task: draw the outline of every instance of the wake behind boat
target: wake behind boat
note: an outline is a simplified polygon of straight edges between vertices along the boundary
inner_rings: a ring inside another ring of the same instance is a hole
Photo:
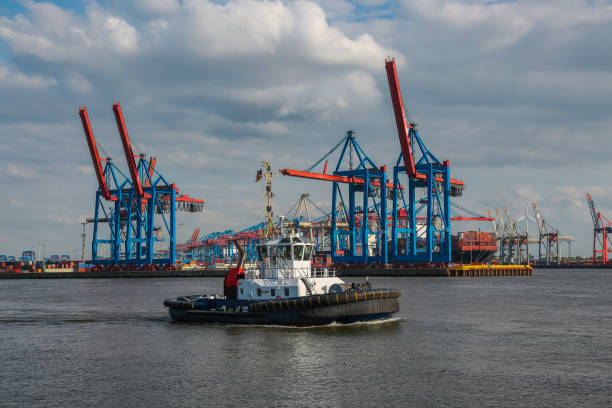
[[[244,269],[245,253],[239,242],[234,241],[240,254],[238,266],[229,270],[224,280],[224,295],[194,295],[165,300],[164,305],[168,307],[170,316],[175,320],[185,322],[209,322],[243,324],[316,325],[328,324],[333,322],[349,323],[387,318],[399,310],[399,291],[395,289],[372,289],[369,284],[348,284],[335,275],[334,270],[326,268],[312,268],[311,263],[315,245],[304,241],[298,234],[290,233],[268,241],[257,246],[259,269]]]

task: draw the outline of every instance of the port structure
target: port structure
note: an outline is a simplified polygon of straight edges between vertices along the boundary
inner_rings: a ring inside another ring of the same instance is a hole
[[[95,195],[95,207],[93,219],[86,220],[93,223],[92,254],[92,263],[102,265],[174,265],[176,260],[176,211],[199,212],[203,210],[204,201],[179,193],[179,188],[173,183],[169,183],[156,166],[156,160],[153,156],[148,161],[144,154],[134,154],[132,149],[120,103],[116,102],[112,107],[127,163],[129,176],[116,166],[110,157],[104,158],[100,157],[86,107],[79,107],[79,114],[90,153],[99,187]],[[106,258],[101,255],[102,246],[110,246],[110,257]],[[155,243],[166,242],[166,248],[162,250],[155,250]],[[103,228],[109,234],[105,237],[101,237],[104,233]]]
[[[329,181],[332,185],[331,255],[334,262],[360,263],[380,262],[384,263],[451,262],[451,196],[460,196],[464,188],[464,182],[450,178],[450,165],[448,161],[441,162],[427,147],[419,135],[416,123],[407,121],[394,60],[384,60],[401,150],[393,170],[393,183],[387,182],[387,166],[376,166],[356,142],[354,132],[350,131],[333,149],[307,170],[281,169],[281,173],[285,175]],[[328,156],[342,146],[340,157],[332,174],[327,174]],[[349,154],[349,169],[341,169],[347,148],[357,154],[357,160],[354,166]],[[390,241],[387,219],[388,210],[387,201],[389,197],[392,201]],[[355,192],[361,192],[363,201],[361,208],[355,206]],[[348,185],[348,200],[344,199],[339,187],[341,183]],[[323,173],[312,172],[314,168],[324,161]],[[401,184],[400,176],[405,173],[408,177],[407,187]],[[338,219],[339,211],[347,215],[345,219]],[[339,222],[346,224],[346,228],[340,227]],[[391,241],[391,251],[387,248]],[[370,206],[369,197],[373,201]]]
[[[22,262],[29,262],[36,261],[36,254],[34,250],[26,250],[22,252],[22,256],[18,259]]]
[[[257,259],[256,245],[262,240],[264,229],[264,223],[260,223],[255,226],[236,232],[231,230],[209,233],[198,239],[192,236],[192,239],[184,243],[177,245],[177,255],[184,264],[192,263],[199,266],[208,267],[212,267],[227,266],[228,261],[231,265],[238,253],[234,242],[238,240],[245,250],[246,258],[249,262]]]
[[[451,263],[451,196],[461,196],[465,186],[463,181],[450,178],[450,161],[440,161],[427,147],[419,135],[416,123],[407,120],[396,68],[395,59],[385,59],[385,64],[397,130],[400,142],[401,152],[393,169],[392,248],[392,258],[394,262],[436,262]],[[408,189],[400,188],[400,176],[404,172],[408,178]],[[407,220],[401,220],[400,214],[405,211]],[[419,190],[424,190],[424,195],[418,196]],[[425,218],[423,222],[417,221],[420,216]]]
[[[280,174],[291,176],[332,182],[332,209],[330,219],[330,232],[329,236],[332,261],[343,263],[389,263],[386,221],[388,217],[387,202],[387,193],[392,184],[388,182],[386,166],[377,166],[359,145],[353,130],[348,130],[343,138],[326,154],[306,170],[283,169],[279,170]],[[332,172],[328,174],[329,157],[336,152],[340,153]],[[312,170],[323,164],[323,169],[321,173]]]
[[[253,260],[257,259],[256,245],[263,239],[272,239],[279,230],[279,224],[274,222],[274,214],[272,208],[272,199],[275,195],[272,191],[272,181],[273,175],[271,163],[264,161],[256,174],[255,183],[264,180],[266,205],[265,210],[265,221],[238,232],[232,230],[210,233],[198,240],[200,229],[195,229],[190,240],[177,246],[178,253],[181,262],[215,268],[218,264],[227,266],[227,261],[232,262],[237,253],[235,242],[238,241],[245,252],[246,260]]]
[[[325,231],[329,225],[330,214],[327,213],[311,200],[309,193],[302,193],[299,198],[289,209],[285,215],[285,227],[289,228],[291,232],[301,232],[304,236],[308,238],[310,242],[315,243],[315,248],[319,249],[325,246],[326,240]],[[319,211],[319,215],[315,218],[311,217],[311,212],[314,216],[313,210]]]
[[[560,242],[563,241],[567,242],[568,246],[568,258],[571,258],[571,243],[576,237],[564,236],[560,234],[558,229],[547,223],[542,215],[536,202],[532,202],[532,206],[534,215],[538,229],[539,234],[538,241],[538,262],[549,265],[554,263],[561,264],[562,255],[560,249]]]
[[[529,253],[529,243],[538,243],[540,239],[529,238],[529,229],[528,222],[536,220],[528,215],[528,206],[524,215],[515,219],[511,215],[508,207],[503,207],[503,214],[498,207],[495,211],[497,218],[492,220],[494,234],[499,244],[499,252],[498,259],[500,264],[525,264],[529,263],[530,254]],[[489,208],[488,212],[491,217],[493,213]]]
[[[610,241],[608,238],[608,234],[612,232],[612,223],[605,217],[601,213],[597,208],[590,193],[586,193],[586,199],[592,218],[594,227],[593,230],[593,255],[592,259],[593,263],[602,263],[607,264],[609,261],[609,255],[612,251],[612,246]],[[601,260],[598,259],[601,255]]]
[[[332,212],[311,222],[317,231],[318,249],[328,249],[334,262],[347,263],[432,262],[451,263],[451,221],[491,221],[492,217],[486,217],[473,213],[468,216],[451,217],[451,206],[466,210],[450,201],[450,197],[461,196],[465,186],[463,181],[450,178],[450,162],[438,160],[426,146],[418,133],[416,123],[407,121],[396,71],[394,60],[386,60],[386,68],[401,148],[401,152],[393,169],[393,183],[387,180],[387,166],[377,166],[356,141],[355,132],[351,130],[327,153],[306,170],[280,169],[282,175],[332,182]],[[233,232],[227,231],[222,233],[215,233],[197,242],[185,242],[185,251],[194,253],[190,257],[213,259],[228,256],[228,250]],[[271,216],[265,222],[240,232],[244,234],[255,234],[252,240],[270,230]],[[328,172],[329,158],[335,152],[339,152],[339,157],[332,171]],[[400,176],[405,173],[408,177],[407,188],[400,184]],[[393,210],[388,212],[388,200],[392,200]],[[260,180],[262,169],[258,174],[256,181]],[[323,167],[322,171],[313,171],[318,167]],[[268,203],[267,214],[272,211]],[[392,251],[387,249],[390,241]],[[312,228],[307,233],[314,234]]]
[[[560,242],[567,242],[568,248],[568,258],[571,258],[571,243],[575,237],[561,235],[558,229],[547,223],[541,213],[537,203],[532,202],[527,205],[525,214],[519,218],[513,219],[508,208],[503,206],[503,214],[499,207],[495,209],[496,218],[492,218],[493,230],[496,238],[499,243],[499,252],[498,257],[499,263],[508,264],[526,264],[532,262],[529,248],[529,244],[538,244],[537,262],[543,264],[561,263],[562,257]],[[533,238],[529,234],[529,221],[536,223],[537,231]],[[533,212],[533,218],[529,214],[529,206]],[[493,213],[489,208],[488,213],[491,218]]]
[[[177,246],[178,256],[182,262],[193,266],[222,268],[230,266],[234,262],[237,253],[234,243],[234,239],[239,239],[247,254],[246,259],[250,262],[257,261],[256,245],[264,238],[266,226],[266,222],[262,222],[237,232],[231,230],[209,233],[198,239],[200,230],[196,227],[190,239]],[[303,192],[284,214],[282,228],[301,233],[315,244],[316,251],[315,258],[315,263],[322,266],[331,264],[331,225],[332,213],[324,210],[311,200],[309,194]],[[462,261],[481,263],[490,259],[485,250],[490,250],[492,244],[497,248],[493,234],[473,231],[461,233],[457,236],[455,244],[463,249],[463,254],[457,254]],[[451,217],[451,221],[493,221],[492,217],[485,217],[451,201],[451,207],[455,214]],[[336,211],[337,227],[346,229],[348,225],[348,218],[345,213],[342,206],[337,206]],[[336,243],[337,250],[342,252],[348,249],[346,241]],[[375,210],[373,206],[368,209],[369,219],[375,217]],[[281,222],[277,219],[273,228],[277,231],[281,231]],[[355,215],[356,224],[360,225],[362,213],[360,212]],[[391,226],[392,216],[387,215],[387,227]]]
[[[264,238],[272,238],[275,232],[275,228],[273,219],[274,217],[272,207],[272,197],[275,195],[272,191],[272,178],[273,176],[271,164],[272,163],[264,161],[261,168],[257,173],[255,183],[263,179],[265,183],[266,211],[265,221]]]
[[[523,238],[519,233],[515,221],[513,220],[507,207],[503,207],[503,214],[498,207],[495,210],[498,225],[495,229],[499,234],[499,263],[504,264],[516,264],[521,263],[524,245]]]
[[[237,254],[235,240],[239,241],[244,249],[247,261],[252,262],[257,260],[256,246],[266,237],[267,224],[267,220],[253,225],[237,232],[232,230],[209,233],[199,238],[200,228],[194,229],[190,239],[183,243],[177,245],[177,255],[183,263],[207,267],[225,267],[234,262]],[[309,198],[310,194],[302,193],[286,212],[284,218],[284,229],[296,232],[300,232],[310,239],[315,245],[317,252],[315,259],[325,257],[321,253],[330,251],[330,237],[331,213],[323,210]],[[272,226],[272,230],[279,232],[282,225],[278,219]]]
[[[451,221],[490,221],[492,218],[479,215],[451,217],[451,197],[461,196],[465,186],[464,182],[450,177],[450,161],[439,161],[427,147],[419,135],[416,123],[407,121],[394,59],[386,59],[385,63],[401,150],[393,170],[393,183],[387,180],[387,168],[376,166],[356,142],[353,131],[349,131],[343,139],[311,167],[305,170],[281,169],[280,173],[284,175],[332,182],[331,254],[333,262],[364,263],[381,262],[405,263],[432,262],[451,263]],[[340,157],[333,171],[328,173],[329,156],[337,150],[341,151]],[[342,168],[347,148],[358,156],[354,163],[348,154],[349,169]],[[363,192],[361,209],[356,206],[354,192]],[[350,186],[346,201],[339,188],[341,184]],[[409,178],[406,187],[399,181],[404,174]],[[392,210],[388,211],[387,199],[392,200]],[[313,171],[319,165],[323,166],[323,172]],[[390,225],[386,222],[387,214],[390,214]],[[386,249],[391,242],[391,251]]]

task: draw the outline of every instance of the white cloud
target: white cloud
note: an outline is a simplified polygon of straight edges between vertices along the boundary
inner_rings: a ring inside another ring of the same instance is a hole
[[[273,53],[281,41],[289,32],[293,23],[293,15],[288,8],[279,2],[267,2],[237,1],[229,2],[225,5],[220,5],[207,1],[186,0],[179,21],[175,21],[175,29],[182,34],[182,42],[193,51],[201,55],[207,55],[211,54],[219,56],[238,55],[252,55],[260,53]]]
[[[308,2],[291,2],[287,4],[269,1],[259,2],[246,0],[232,1],[222,5],[207,1],[185,0],[180,13],[170,16],[161,24],[157,24],[151,28],[156,36],[165,31],[169,37],[164,38],[166,46],[170,40],[176,45],[187,47],[191,53],[208,58],[214,57],[263,56],[281,52],[287,57],[316,62],[327,65],[348,65],[371,69],[379,68],[379,61],[387,55],[396,55],[401,58],[399,52],[382,47],[368,34],[364,33],[353,39],[348,38],[342,31],[328,24],[324,10],[316,4]]]
[[[137,0],[136,4],[139,9],[147,13],[156,14],[166,13],[176,11],[180,8],[180,4],[179,0]]]
[[[34,219],[51,221],[68,225],[80,223],[80,220],[84,219],[84,216],[75,216],[71,214],[66,214],[70,211],[64,206],[57,208],[50,209],[46,206],[38,203],[19,200],[13,197],[9,197],[9,204],[13,207],[22,210],[27,210]]]
[[[82,220],[86,218],[84,215],[77,216],[73,215],[58,214],[50,213],[38,213],[34,215],[34,218],[41,220],[46,220],[67,225],[74,225],[79,224]]]
[[[138,33],[135,28],[130,25],[123,20],[119,18],[111,16],[107,16],[105,22],[104,26],[106,33],[120,50],[131,51],[138,49]]]
[[[0,88],[26,89],[27,90],[43,90],[49,87],[57,84],[57,82],[54,78],[44,77],[40,75],[27,75],[15,69],[7,67],[7,66],[0,63]]]
[[[93,170],[92,166],[88,165],[87,166],[83,165],[78,165],[73,167],[77,172],[84,174],[89,176],[94,174],[94,170]]]
[[[55,70],[64,71],[64,84],[71,90],[85,94],[91,93],[94,87],[93,81],[112,93],[112,98],[125,93],[138,94],[142,101],[163,98],[187,99],[207,97],[222,101],[233,98],[240,103],[252,103],[275,112],[278,117],[297,115],[319,119],[336,118],[352,104],[368,105],[381,98],[373,76],[382,76],[382,62],[387,55],[394,55],[402,62],[404,57],[398,51],[382,46],[369,34],[363,32],[351,39],[336,27],[330,26],[322,9],[314,3],[237,0],[222,5],[209,1],[185,0],[174,13],[134,25],[93,2],[87,7],[85,15],[79,16],[52,4],[25,3],[31,13],[11,19],[0,19],[0,37],[7,41],[15,53],[31,56],[52,64]],[[276,72],[276,76],[269,75],[271,70]]]
[[[345,65],[349,64],[374,70],[380,69],[382,60],[389,55],[396,55],[399,61],[404,60],[399,52],[381,47],[369,34],[363,33],[354,40],[347,38],[339,28],[329,26],[326,20],[324,11],[319,6],[312,3],[299,2],[294,6],[294,13],[301,18],[295,18],[295,25],[290,36],[296,36],[305,53],[318,61],[329,64],[340,64]]]
[[[437,22],[456,32],[465,33],[469,31],[476,33],[485,34],[472,37],[476,44],[485,50],[490,51],[514,45],[528,33],[534,30],[540,30],[544,28],[569,29],[586,24],[605,24],[612,21],[612,5],[599,2],[590,2],[583,0],[574,0],[493,2],[486,0],[465,1],[457,0],[405,0],[404,5],[411,12],[416,12],[422,17],[433,22]]]
[[[39,206],[19,200],[13,197],[10,197],[9,200],[10,205],[16,208],[27,209],[39,209]]]
[[[329,25],[323,9],[314,3],[298,2],[286,4],[271,1],[259,2],[248,0],[231,1],[224,5],[217,4],[210,1],[185,0],[179,11],[162,20],[154,20],[144,25],[154,34],[150,38],[141,36],[137,28],[131,25],[123,18],[113,15],[95,4],[89,6],[85,17],[79,17],[52,4],[26,2],[31,14],[30,18],[22,16],[11,19],[4,17],[0,20],[0,36],[8,42],[16,52],[32,55],[51,61],[75,61],[80,57],[93,56],[94,52],[102,51],[104,56],[118,51],[137,52],[141,49],[140,42],[149,47],[159,46],[150,42],[163,40],[165,47],[184,48],[202,57],[271,54],[282,48],[293,55],[331,65],[347,64],[374,69],[379,68],[379,61],[387,55],[396,55],[401,58],[398,52],[381,47],[370,35],[364,33],[351,40],[337,28]],[[170,3],[146,3],[155,4],[164,9],[180,7],[175,1]]]
[[[315,2],[319,4],[319,6],[323,8],[328,19],[348,19],[352,18],[355,8],[353,4],[348,1],[344,0],[316,0]]]
[[[93,65],[113,62],[104,58],[114,54],[131,53],[138,51],[139,34],[136,29],[124,20],[105,11],[94,3],[87,10],[87,16],[83,18],[52,4],[28,1],[24,3],[30,12],[28,16],[18,15],[14,18],[0,17],[0,38],[4,39],[11,47],[15,54],[30,55],[43,60],[56,63],[72,62],[81,65]]]
[[[24,180],[34,180],[40,178],[41,174],[29,167],[23,165],[11,163],[6,163],[5,168],[6,174],[14,178]]]
[[[525,77],[526,83],[543,91],[556,94],[562,94],[574,98],[587,98],[591,99],[598,96],[609,96],[612,92],[612,72],[591,70],[587,71],[569,70],[564,71],[538,71],[528,73]]]
[[[90,81],[89,81],[81,74],[77,72],[71,72],[66,75],[66,86],[73,91],[86,94],[92,92],[93,86]]]

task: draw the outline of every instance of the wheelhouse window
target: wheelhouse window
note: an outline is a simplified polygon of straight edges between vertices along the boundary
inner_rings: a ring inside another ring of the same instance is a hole
[[[278,252],[279,252],[279,248],[277,247],[267,247],[268,255],[270,258],[272,266],[277,264],[277,259],[279,255]]]
[[[291,258],[291,246],[285,246],[283,247],[282,248],[282,255],[284,259],[290,260]]]
[[[270,291],[272,297],[275,297],[275,290],[273,287]]]
[[[257,296],[260,297],[261,297],[262,293],[262,292],[261,288],[258,288],[257,291]]]
[[[284,291],[285,297],[288,297],[289,295],[289,288],[285,288]]]
[[[257,249],[258,257],[260,261],[263,261],[264,259],[267,255],[267,248],[263,246],[258,246]]]
[[[300,244],[295,244],[292,246],[293,250],[293,259],[296,260],[302,260],[304,253],[304,245]]]
[[[293,237],[292,239],[288,238],[284,238],[274,245],[268,246],[261,246],[257,247],[258,258],[262,261],[269,257],[271,265],[281,265],[278,263],[284,260],[294,260],[298,261],[305,260],[310,260],[313,253],[314,246],[308,243],[304,243],[301,239]]]
[[[313,245],[305,245],[304,251],[304,255],[303,259],[306,260],[310,260],[311,258],[314,247]]]

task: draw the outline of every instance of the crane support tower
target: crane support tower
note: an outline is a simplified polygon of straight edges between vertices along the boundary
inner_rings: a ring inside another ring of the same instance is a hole
[[[593,262],[595,263],[602,262],[607,265],[609,259],[609,255],[612,251],[612,244],[608,238],[608,234],[612,232],[612,223],[605,217],[601,213],[597,208],[590,193],[586,193],[586,199],[590,210],[594,225],[593,234]],[[601,261],[598,259],[601,255]]]
[[[127,264],[140,266],[148,264],[174,265],[176,260],[176,211],[197,212],[202,211],[204,201],[179,193],[179,188],[173,183],[169,183],[156,167],[155,157],[148,160],[144,154],[134,155],[119,102],[113,104],[113,110],[121,139],[129,171],[129,177],[116,166],[110,157],[100,158],[86,107],[79,108],[79,113],[99,186],[95,196],[95,209],[93,221],[92,263],[104,265],[118,265]],[[109,256],[105,257],[100,253],[103,245],[110,246]],[[165,249],[155,250],[155,243],[165,243]],[[109,233],[107,237],[102,238],[104,230]]]

